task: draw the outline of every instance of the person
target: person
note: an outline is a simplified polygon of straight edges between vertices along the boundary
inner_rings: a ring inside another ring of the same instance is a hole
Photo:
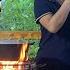
[[[70,0],[35,0],[34,3],[34,13],[36,21],[36,23],[40,25],[41,31],[41,37],[39,45],[40,48],[39,48],[35,61],[36,61],[37,69],[38,70],[70,70]]]

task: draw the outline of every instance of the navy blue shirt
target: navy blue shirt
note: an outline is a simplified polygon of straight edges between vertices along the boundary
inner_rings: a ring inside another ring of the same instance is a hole
[[[67,19],[61,29],[56,33],[52,33],[50,32],[41,25],[39,21],[40,18],[49,13],[52,13],[54,15],[58,10],[61,6],[56,0],[50,0],[52,1],[46,0],[35,0],[34,5],[34,12],[36,20],[36,23],[40,25],[41,29],[41,38],[39,46],[40,46],[40,49],[39,49],[37,58],[43,58],[41,57],[46,58],[55,58],[60,60],[68,64],[70,64],[70,13],[67,18]],[[59,19],[58,20],[59,22]]]

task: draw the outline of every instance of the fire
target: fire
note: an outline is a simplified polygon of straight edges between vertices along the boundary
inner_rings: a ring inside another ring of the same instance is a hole
[[[2,68],[0,70],[22,70],[24,69],[24,65],[23,68],[23,69],[21,68],[23,67],[21,67],[25,60],[26,62],[28,59],[27,55],[26,55],[28,47],[28,43],[23,43],[21,49],[18,61],[0,61],[0,63],[2,66]],[[13,66],[16,65],[15,67]],[[18,68],[15,68],[16,67]]]
[[[13,66],[2,66],[4,67],[0,70],[15,70],[17,69],[13,68]]]
[[[23,63],[24,62],[12,61],[0,61],[1,65],[3,66],[0,70],[22,70],[21,66]],[[17,65],[17,63],[18,63],[18,64]]]
[[[19,61],[27,61],[28,59],[27,55],[28,43],[23,43],[20,54]]]

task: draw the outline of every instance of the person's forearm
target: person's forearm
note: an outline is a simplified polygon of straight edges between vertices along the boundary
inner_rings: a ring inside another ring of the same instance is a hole
[[[54,33],[58,31],[63,25],[66,20],[68,15],[70,11],[70,3],[69,3],[65,1],[60,8],[52,17],[47,25],[47,29],[52,32]]]

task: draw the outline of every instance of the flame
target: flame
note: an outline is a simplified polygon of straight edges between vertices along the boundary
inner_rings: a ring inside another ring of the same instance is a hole
[[[23,70],[21,68],[21,64],[23,64],[23,61],[27,61],[28,59],[27,55],[26,55],[28,47],[28,43],[23,43],[21,47],[21,49],[18,61],[0,61],[0,65],[1,63],[3,67],[1,68],[3,69],[0,69],[1,70]],[[16,65],[14,64],[18,64],[18,69],[14,68],[13,65]],[[24,70],[24,67],[23,68]]]
[[[15,70],[17,69],[13,68],[13,66],[2,66],[4,67],[0,70]]]
[[[18,63],[18,61],[0,61],[0,63],[3,66],[0,68],[0,70],[23,70],[25,68],[23,67],[23,69],[22,68],[21,65],[23,64],[23,62],[20,62]],[[17,65],[14,67],[14,65]],[[17,63],[18,63],[18,64]]]
[[[27,61],[28,59],[27,52],[26,52],[28,48],[28,43],[23,43],[22,47],[21,48],[20,54],[19,61]]]
[[[2,63],[2,68],[0,70],[15,70],[17,69],[13,67],[13,64],[17,63],[14,61],[0,61],[1,65]]]

